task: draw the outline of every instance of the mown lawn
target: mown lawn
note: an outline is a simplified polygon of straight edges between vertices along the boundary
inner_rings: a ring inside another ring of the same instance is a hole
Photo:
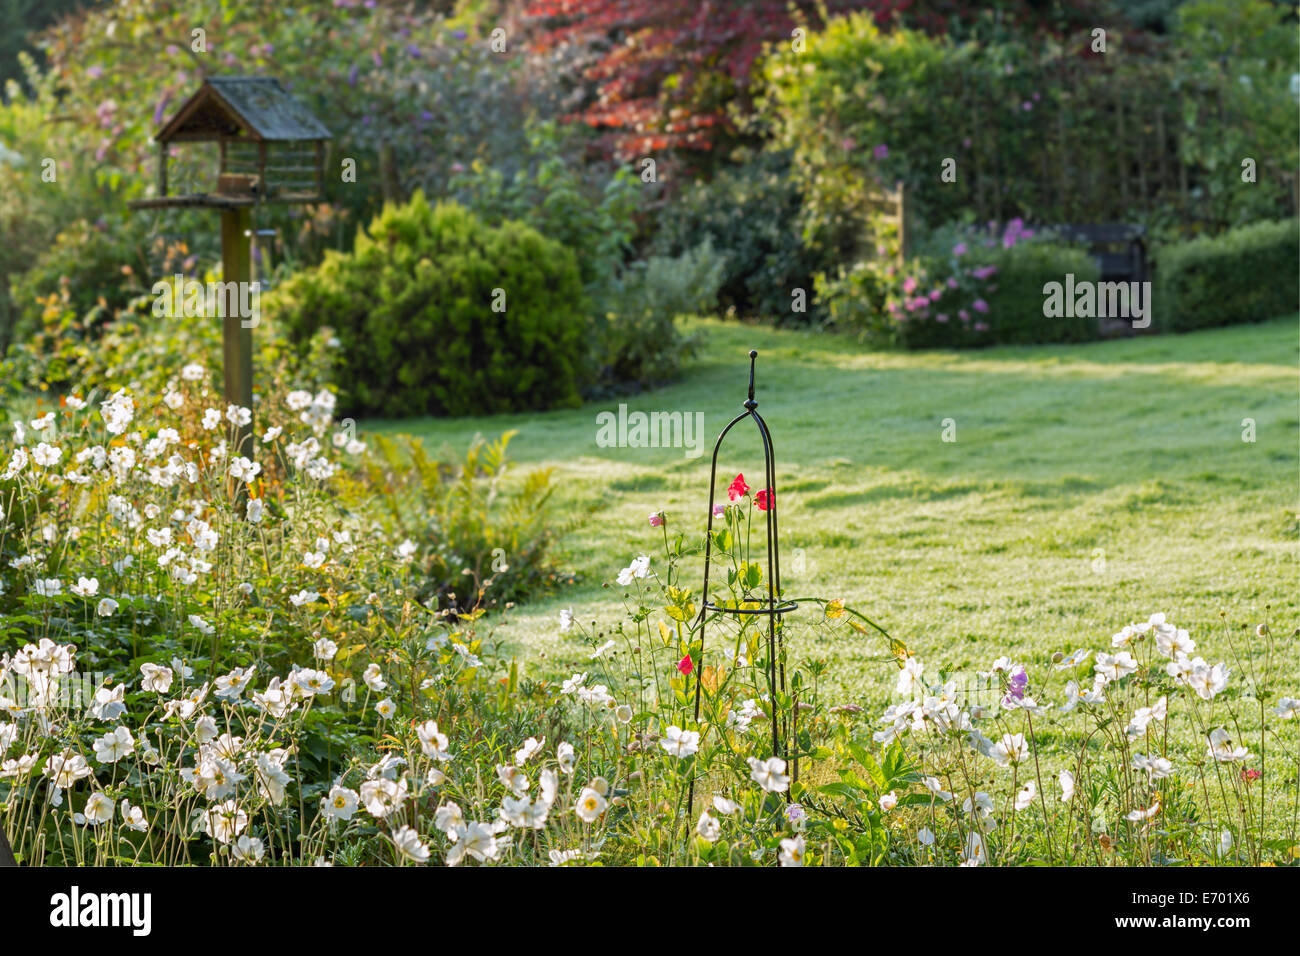
[[[698,319],[690,325],[705,334],[705,346],[676,385],[625,399],[630,410],[703,412],[706,454],[692,459],[682,449],[598,448],[596,415],[619,400],[557,412],[466,419],[363,423],[363,427],[409,432],[460,449],[475,434],[520,430],[510,449],[521,466],[554,468],[556,522],[579,522],[564,538],[562,562],[582,579],[562,595],[517,609],[503,629],[525,658],[545,655],[556,670],[587,658],[579,642],[557,631],[558,610],[572,605],[581,620],[611,621],[622,611],[621,589],[603,586],[637,553],[657,554],[662,533],[647,526],[647,513],[663,508],[673,529],[701,532],[706,521],[709,451],[720,428],[742,409],[751,347],[759,350],[757,398],[775,436],[784,577],[788,593],[845,598],[908,643],[921,658],[956,669],[982,669],[1003,653],[1044,669],[1052,651],[1105,646],[1118,626],[1160,610],[1191,631],[1211,660],[1229,656],[1219,614],[1252,628],[1269,612],[1276,632],[1300,625],[1297,550],[1300,470],[1297,321],[1290,317],[1255,326],[1075,346],[991,349],[974,353],[875,353],[847,338]],[[884,699],[893,673],[868,660],[880,647],[849,644],[796,648],[796,655],[827,657],[830,696],[875,704]],[[719,459],[719,495],[738,471],[760,489],[761,454],[754,429],[746,428]],[[1300,654],[1288,652],[1289,690],[1300,691]],[[1243,442],[1243,419],[1255,420],[1256,441]],[[955,422],[956,442],[942,440],[944,419]]]

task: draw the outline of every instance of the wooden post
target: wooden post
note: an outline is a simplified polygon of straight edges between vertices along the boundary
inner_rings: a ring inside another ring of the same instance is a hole
[[[315,160],[316,170],[315,179],[317,196],[320,197],[324,195],[324,174],[325,152],[325,143],[318,140],[315,144]]]
[[[900,258],[905,261],[909,251],[909,236],[907,218],[906,190],[904,184],[900,182],[896,186],[896,213],[898,228]]]
[[[229,315],[223,316],[223,345],[224,393],[227,403],[252,409],[252,332],[241,315]],[[221,218],[223,282],[251,283],[250,231],[251,215],[247,207],[221,209]],[[250,455],[252,450],[252,425],[238,427],[235,444],[229,455]]]
[[[158,144],[159,153],[158,160],[158,196],[163,197],[167,195],[168,185],[168,160],[169,146],[164,141]]]

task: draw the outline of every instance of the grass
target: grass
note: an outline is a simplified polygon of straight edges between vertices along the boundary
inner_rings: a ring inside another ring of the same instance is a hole
[[[562,540],[564,565],[580,574],[579,584],[555,597],[517,609],[502,630],[525,658],[545,658],[557,668],[586,660],[584,649],[557,628],[558,609],[572,606],[580,620],[609,622],[622,612],[621,590],[611,586],[615,573],[639,552],[654,554],[662,534],[646,525],[649,512],[665,509],[671,530],[699,534],[706,520],[711,442],[745,399],[749,348],[758,348],[757,399],[772,432],[777,461],[783,578],[788,593],[844,598],[901,638],[923,659],[958,669],[982,668],[1004,653],[1041,668],[1053,651],[1105,646],[1118,626],[1160,610],[1192,633],[1213,660],[1228,654],[1219,613],[1252,628],[1268,614],[1277,632],[1297,626],[1300,455],[1298,451],[1297,322],[1287,318],[1259,325],[1075,346],[998,348],[975,352],[880,353],[843,337],[698,319],[689,324],[705,334],[705,347],[674,386],[624,399],[630,410],[704,413],[704,457],[689,458],[682,449],[598,448],[596,415],[617,408],[617,399],[566,411],[460,419],[362,423],[461,448],[475,434],[520,430],[510,449],[518,463],[555,469],[557,521],[574,525]],[[878,646],[796,646],[795,655],[827,658],[831,700],[883,701],[891,675],[867,659]],[[755,429],[729,437],[718,462],[718,497],[738,471],[759,489],[763,463]],[[1289,693],[1300,691],[1300,655],[1290,655]],[[1256,441],[1243,441],[1243,419],[1254,419]],[[942,440],[945,419],[955,424],[956,442]]]

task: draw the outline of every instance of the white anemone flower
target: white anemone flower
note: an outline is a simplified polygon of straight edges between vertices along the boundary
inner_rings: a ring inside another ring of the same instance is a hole
[[[380,666],[376,663],[371,663],[367,667],[363,675],[363,681],[369,690],[376,693],[382,692],[388,686],[382,676],[382,672]]]
[[[668,754],[682,759],[695,754],[698,750],[700,735],[695,731],[685,730],[673,725],[666,728],[660,741],[661,748]]]
[[[1068,770],[1062,770],[1059,775],[1058,779],[1062,792],[1061,802],[1068,802],[1073,798],[1075,787],[1075,778],[1073,773]]]
[[[115,814],[115,806],[113,800],[100,791],[90,795],[86,802],[82,813],[73,815],[76,821],[87,825],[96,826],[111,822]]]
[[[799,835],[792,839],[783,839],[780,844],[779,864],[783,867],[799,867],[803,865],[805,850],[805,841],[803,835]]]
[[[123,726],[118,726],[112,731],[95,741],[93,746],[98,762],[106,764],[115,764],[133,752],[135,748],[135,741],[128,729]]]
[[[1028,781],[1021,790],[1017,792],[1014,804],[1014,809],[1018,812],[1029,808],[1037,795],[1037,789],[1035,781]]]
[[[345,822],[350,821],[355,814],[359,804],[359,796],[356,791],[346,787],[334,786],[326,797],[322,798],[321,804],[324,815],[330,819]]]
[[[999,741],[994,743],[990,751],[990,757],[1001,766],[1008,766],[1021,763],[1029,758],[1029,747],[1023,733],[1012,734],[1004,733]]]
[[[786,772],[786,760],[775,756],[765,760],[759,760],[752,757],[748,758],[748,763],[751,769],[751,777],[765,792],[784,792],[789,788],[790,779]]]
[[[701,812],[696,827],[697,836],[709,843],[715,842],[721,834],[721,825],[717,818],[706,810]]]
[[[1234,747],[1229,733],[1223,728],[1219,728],[1212,731],[1209,736],[1208,755],[1218,762],[1240,762],[1249,758],[1250,754],[1244,746]]]
[[[605,811],[607,807],[607,802],[604,796],[596,790],[590,787],[584,787],[580,793],[574,811],[581,821],[588,824],[594,823]]]
[[[224,844],[230,844],[247,828],[249,821],[247,813],[240,808],[232,798],[209,808],[204,814],[204,830],[208,836]]]
[[[392,839],[396,848],[403,859],[419,864],[427,862],[430,857],[429,847],[421,840],[418,832],[408,825],[404,825],[392,834]]]

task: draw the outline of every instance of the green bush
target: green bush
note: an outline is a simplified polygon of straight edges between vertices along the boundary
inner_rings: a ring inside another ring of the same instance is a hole
[[[986,345],[1089,341],[1098,337],[1097,318],[1044,316],[1044,285],[1073,273],[1076,282],[1098,280],[1096,262],[1084,251],[1025,229],[1021,220],[1013,220],[999,233],[983,235],[951,227],[936,231],[919,253],[900,268],[887,258],[863,261],[833,277],[818,275],[817,292],[835,326],[857,331],[862,339],[882,346],[901,345],[910,348],[950,348]]]
[[[1094,317],[1044,316],[1044,285],[1049,282],[1064,282],[1066,274],[1073,274],[1076,282],[1097,282],[1100,277],[1096,262],[1085,249],[1045,240],[1019,242],[1009,249],[998,247],[987,256],[987,262],[998,269],[991,277],[986,296],[989,308],[983,319],[989,325],[990,339],[1000,344],[1026,344],[1091,341],[1099,337],[1098,319]],[[982,258],[977,250],[975,259]]]
[[[675,325],[676,316],[709,313],[716,308],[727,260],[715,251],[709,239],[676,257],[655,256],[632,263],[608,286],[608,307],[600,327],[602,378],[606,384],[620,385],[631,383],[648,386],[670,380],[677,375],[681,358],[693,349],[693,340],[683,340]]]
[[[111,320],[114,314],[152,285],[154,272],[149,252],[151,224],[147,216],[128,216],[91,223],[79,218],[60,232],[30,268],[12,281],[11,292],[18,319],[14,332],[16,338],[34,333],[41,323],[45,300],[66,290],[73,311],[88,333],[92,333]]]
[[[819,308],[805,313],[792,313],[792,289],[812,289],[814,273],[826,265],[825,258],[804,244],[801,232],[801,193],[797,182],[791,175],[790,153],[783,150],[760,154],[718,174],[712,181],[691,186],[665,211],[666,218],[655,240],[655,248],[669,255],[678,255],[708,240],[727,259],[719,295],[721,306],[735,308],[739,313],[777,319],[813,320],[822,317]]]
[[[1181,144],[1182,158],[1212,173],[1199,181],[1207,218],[1227,228],[1290,214],[1295,170],[1300,161],[1296,100],[1292,85],[1300,50],[1295,4],[1281,4],[1260,0],[1192,0],[1180,6],[1173,18],[1172,40],[1177,49],[1189,87],[1212,89],[1215,95],[1186,103]],[[1241,163],[1248,156],[1258,163],[1254,181],[1242,182]]]
[[[1259,321],[1297,311],[1297,263],[1300,259],[1300,220],[1267,221],[1239,227],[1216,237],[1205,237],[1159,249],[1156,255],[1156,313],[1159,326],[1164,330],[1184,331],[1206,327]]]
[[[490,228],[457,204],[430,205],[418,191],[408,205],[387,207],[358,238],[352,254],[329,252],[321,266],[300,273],[279,286],[264,305],[271,320],[283,322],[290,339],[300,342],[322,327],[331,327],[340,341],[335,365],[341,406],[351,411],[392,416],[484,414],[529,408],[577,405],[588,321],[575,254],[519,222]]]

